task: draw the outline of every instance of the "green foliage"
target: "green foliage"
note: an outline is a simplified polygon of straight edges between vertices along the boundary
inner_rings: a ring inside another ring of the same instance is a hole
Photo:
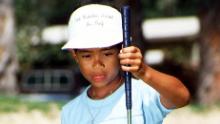
[[[17,49],[17,54],[20,64],[20,65],[23,70],[27,70],[33,68],[48,68],[54,68],[52,67],[59,68],[64,68],[75,64],[70,54],[65,51],[62,51],[61,49],[61,45],[62,47],[63,43],[55,45],[52,45],[44,43],[38,39],[40,36],[40,32],[38,28],[39,27],[29,26],[24,26],[23,29],[20,29],[17,34],[17,43],[16,41]],[[40,43],[38,45],[34,45],[33,42],[35,40]]]
[[[193,0],[189,1],[185,0],[141,0],[143,13],[144,14],[144,18],[149,18],[162,17],[179,16],[183,16],[196,14],[198,13],[198,9],[200,4],[200,1],[198,0]]]
[[[31,66],[31,64],[33,61],[33,59],[31,59],[35,56],[32,55],[31,48],[31,38],[32,34],[31,27],[26,26],[24,27],[22,28],[24,29],[18,30],[16,38],[17,42],[16,40],[17,51],[17,55],[22,68],[25,69]]]
[[[54,68],[52,67],[59,68],[69,68],[67,67],[75,64],[70,54],[66,51],[62,51],[61,48],[61,46],[64,44],[53,45],[47,44],[43,44],[38,46],[37,46],[32,49],[33,53],[33,56],[34,54],[35,58],[33,58],[33,63],[34,68]]]
[[[50,68],[55,67],[59,68],[63,65],[67,66],[72,64],[73,62],[69,54],[65,53],[60,49],[63,44],[53,45],[46,44],[44,43],[40,43],[40,45],[34,45],[33,42],[42,42],[40,38],[41,36],[41,30],[45,27],[49,25],[60,24],[67,24],[70,14],[74,10],[78,4],[78,1],[65,1],[43,0],[16,0],[14,6],[15,4],[15,10],[17,29],[16,38],[17,42],[17,53],[20,64],[22,69],[25,70],[32,68]]]
[[[72,0],[73,1],[64,0],[66,1],[58,0],[16,0],[15,3],[15,12],[17,23],[19,27],[19,28],[23,28],[20,26],[27,25],[32,25],[43,26],[53,24],[60,24],[67,23],[67,21],[71,12],[75,9],[78,4],[78,1]]]
[[[15,13],[18,26],[25,25],[41,25],[46,26],[44,25],[59,24],[66,24],[72,11],[76,9],[76,7],[78,7],[82,1],[74,0],[69,1],[67,0],[61,1],[63,0],[16,0],[15,3]],[[156,17],[169,16],[173,16],[190,15],[198,13],[198,9],[201,4],[201,0],[193,0],[189,1],[185,0],[141,0],[142,9],[145,17],[149,18]],[[204,0],[202,2],[205,6],[208,2]],[[111,2],[113,1],[108,1]]]
[[[167,57],[174,60],[178,63],[182,64],[186,63],[185,64],[187,63],[190,64],[189,61],[191,58],[190,59],[191,55],[191,46],[192,48],[191,44],[171,44],[173,45],[168,45],[162,49],[166,52]]]

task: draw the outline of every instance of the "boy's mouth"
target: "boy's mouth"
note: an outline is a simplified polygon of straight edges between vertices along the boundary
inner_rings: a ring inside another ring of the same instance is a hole
[[[105,75],[95,75],[91,78],[96,82],[101,82],[105,80]]]

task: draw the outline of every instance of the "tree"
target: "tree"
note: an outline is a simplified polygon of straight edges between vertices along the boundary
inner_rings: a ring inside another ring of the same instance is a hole
[[[202,104],[211,104],[220,101],[220,49],[220,12],[219,14],[220,8],[220,1],[216,0],[212,0],[208,2],[204,1],[200,12],[201,20],[201,26],[202,28],[200,36],[201,57],[201,61],[200,72],[198,83],[198,95],[197,93],[198,98],[198,102]]]
[[[54,68],[61,68],[62,65],[68,66],[73,65],[71,57],[72,56],[64,54],[64,51],[59,51],[63,43],[53,45],[45,43],[41,38],[42,30],[46,27],[56,25],[63,25],[68,23],[69,17],[80,1],[72,0],[64,0],[66,1],[54,0],[14,0],[15,17],[16,29],[16,36],[17,54],[20,68],[19,75],[22,76],[24,72],[31,69]]]
[[[1,0],[0,3],[0,91],[5,93],[8,94],[14,94],[18,92],[16,77],[16,73],[18,66],[16,55],[16,50],[14,32],[14,22],[13,9],[12,5],[11,0]]]

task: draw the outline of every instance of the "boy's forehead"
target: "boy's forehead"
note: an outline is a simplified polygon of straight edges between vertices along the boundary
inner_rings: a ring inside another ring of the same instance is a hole
[[[77,51],[87,52],[92,51],[103,51],[108,50],[115,49],[115,46],[111,46],[113,47],[109,47],[99,48],[89,48],[81,49],[77,49]]]

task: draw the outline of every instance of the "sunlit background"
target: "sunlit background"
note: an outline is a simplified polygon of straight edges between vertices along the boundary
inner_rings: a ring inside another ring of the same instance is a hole
[[[67,28],[67,24],[71,13],[79,6],[90,3],[100,3],[107,2],[120,10],[123,5],[130,5],[132,9],[132,18],[131,20],[133,44],[139,46],[143,53],[145,62],[154,68],[166,73],[171,74],[181,79],[190,91],[192,96],[191,104],[183,108],[175,110],[165,118],[164,124],[220,124],[220,104],[220,22],[220,2],[217,0],[118,0],[0,0],[0,124],[60,124],[60,113],[62,106],[81,92],[89,84],[82,76],[76,64],[72,59],[69,53],[60,49],[62,45],[68,40]]]

